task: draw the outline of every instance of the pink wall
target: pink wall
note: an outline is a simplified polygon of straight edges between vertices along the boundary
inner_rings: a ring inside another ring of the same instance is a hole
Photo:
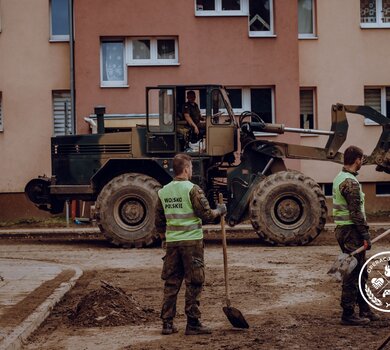
[[[75,17],[76,37],[75,50],[76,82],[76,107],[78,122],[78,133],[88,133],[88,127],[82,118],[93,112],[93,106],[100,104],[106,105],[107,113],[145,113],[145,86],[164,84],[194,84],[215,83],[233,86],[275,86],[275,99],[276,121],[281,122],[297,127],[299,118],[299,76],[298,65],[297,12],[295,1],[274,0],[275,38],[248,38],[248,16],[230,17],[195,17],[194,1],[166,0],[162,1],[142,0],[117,0],[113,1],[99,0],[77,0],[75,4]],[[127,67],[129,88],[100,88],[100,36],[178,36],[180,66],[138,67]]]

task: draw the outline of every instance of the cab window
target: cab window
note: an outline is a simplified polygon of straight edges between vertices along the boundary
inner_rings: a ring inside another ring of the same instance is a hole
[[[174,132],[174,93],[173,89],[150,89],[148,95],[148,130],[151,132]]]
[[[226,125],[231,124],[231,119],[228,112],[230,108],[226,102],[220,90],[216,89],[212,91],[212,113],[211,120],[212,124]]]

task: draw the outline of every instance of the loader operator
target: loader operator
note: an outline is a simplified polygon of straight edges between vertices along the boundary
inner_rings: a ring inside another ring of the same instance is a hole
[[[225,204],[218,204],[217,209],[211,209],[208,201],[200,187],[190,182],[192,174],[192,166],[191,157],[186,154],[177,154],[173,160],[173,167],[175,179],[158,191],[159,199],[156,210],[156,218],[155,222],[157,230],[165,241],[166,250],[161,277],[165,281],[163,303],[161,314],[161,318],[163,322],[162,334],[166,335],[178,332],[173,322],[176,312],[177,295],[184,279],[186,285],[185,300],[185,311],[187,318],[186,335],[211,334],[211,329],[200,322],[201,313],[199,309],[201,293],[205,279],[204,262],[204,251],[202,221],[210,222],[227,212]]]
[[[366,251],[371,248],[370,234],[368,228],[365,215],[364,200],[364,193],[362,192],[360,184],[356,177],[363,161],[363,153],[361,149],[355,146],[349,146],[344,153],[344,166],[342,170],[335,178],[333,182],[333,213],[334,221],[336,225],[335,234],[337,240],[343,253],[350,253],[364,244]],[[371,310],[368,305],[360,294],[358,285],[359,273],[365,262],[365,251],[354,256],[358,262],[356,268],[348,275],[344,277],[342,285],[341,304],[343,311],[341,319],[341,323],[345,325],[363,325],[380,318]],[[360,311],[358,316],[354,313],[354,308],[357,303]],[[363,281],[367,279],[367,274],[363,277]]]
[[[183,106],[183,115],[186,121],[190,127],[192,132],[190,142],[194,143],[203,138],[205,134],[205,130],[201,123],[203,120],[200,110],[197,103],[195,102],[196,96],[195,91],[191,90],[187,92],[187,102]]]

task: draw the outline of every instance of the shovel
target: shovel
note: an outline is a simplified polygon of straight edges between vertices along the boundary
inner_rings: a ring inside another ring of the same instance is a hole
[[[225,215],[221,215],[221,227],[222,235],[223,251],[224,273],[225,282],[226,304],[227,305],[223,307],[223,311],[230,322],[235,328],[249,328],[249,325],[242,314],[239,310],[231,306],[230,297],[229,299],[228,276],[227,253],[227,248],[225,226]],[[219,203],[223,205],[223,196],[220,192],[219,197]]]
[[[341,281],[344,277],[349,274],[354,270],[357,265],[357,259],[353,256],[365,250],[364,246],[363,246],[354,251],[349,254],[345,253],[341,253],[336,260],[328,272],[328,274],[334,277],[337,281]],[[373,239],[371,243],[374,243],[381,239],[390,233],[390,229]]]

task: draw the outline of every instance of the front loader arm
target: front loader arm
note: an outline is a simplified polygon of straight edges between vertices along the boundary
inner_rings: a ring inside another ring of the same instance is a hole
[[[382,132],[380,137],[376,146],[372,152],[371,155],[367,156],[364,162],[364,166],[365,165],[377,164],[376,171],[383,171],[390,174],[390,119],[378,112],[372,108],[367,106],[351,105],[345,105],[344,107],[346,112],[350,113],[359,114],[365,117],[374,121],[382,126]]]
[[[342,164],[343,162],[343,154],[339,152],[335,152],[330,158],[329,156],[327,148],[323,148],[308,146],[292,144],[262,140],[256,140],[247,144],[245,148],[250,147],[254,151],[272,157],[280,158],[301,159],[319,160],[326,161],[330,161]],[[245,155],[245,149],[244,152]]]
[[[337,104],[331,106],[332,120],[331,131],[327,131],[308,129],[290,128],[280,124],[258,123],[260,122],[246,123],[241,129],[242,133],[250,136],[245,143],[244,152],[246,147],[251,147],[262,153],[265,153],[270,156],[283,158],[306,159],[329,161],[339,163],[343,163],[343,154],[338,151],[346,140],[349,126],[346,113],[350,113],[359,114],[381,125],[383,130],[376,146],[370,155],[365,157],[364,161],[364,165],[377,165],[376,170],[390,173],[390,119],[368,106],[350,105]],[[256,140],[253,133],[256,131],[278,133],[292,132],[312,134],[329,135],[325,148],[321,148],[283,143]]]

